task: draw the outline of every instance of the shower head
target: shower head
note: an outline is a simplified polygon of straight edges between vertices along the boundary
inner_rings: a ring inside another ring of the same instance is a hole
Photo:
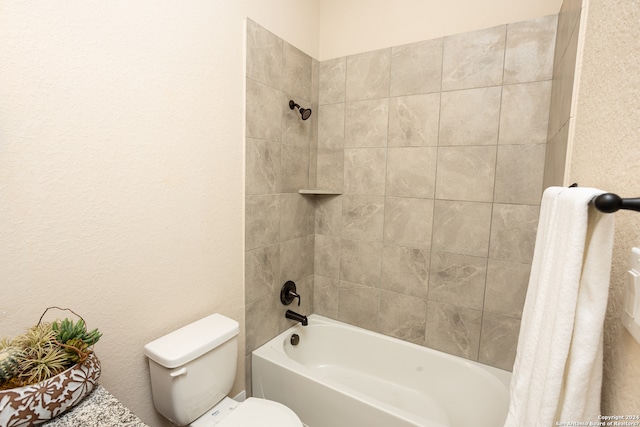
[[[294,108],[298,108],[300,115],[301,113],[302,120],[307,120],[310,116],[312,112],[312,110],[311,109],[307,109],[300,107],[300,105],[296,103],[292,100],[289,101],[289,106],[292,111]]]

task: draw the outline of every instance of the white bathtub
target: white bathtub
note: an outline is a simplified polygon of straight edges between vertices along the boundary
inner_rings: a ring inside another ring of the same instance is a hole
[[[510,376],[508,372],[359,328],[317,315],[310,315],[308,326],[296,325],[254,351],[252,355],[252,381],[253,395],[280,402],[292,408],[307,427],[501,427],[506,417],[509,401],[508,389]],[[298,334],[300,338],[298,346],[290,344],[292,334]]]

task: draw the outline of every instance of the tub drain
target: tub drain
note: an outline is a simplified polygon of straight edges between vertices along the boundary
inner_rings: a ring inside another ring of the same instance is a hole
[[[291,344],[295,346],[298,345],[300,338],[298,334],[293,334],[290,339]]]

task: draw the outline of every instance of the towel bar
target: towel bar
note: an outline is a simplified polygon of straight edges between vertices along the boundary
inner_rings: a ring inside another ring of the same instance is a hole
[[[600,211],[604,213],[612,213],[621,209],[624,210],[631,210],[640,212],[640,198],[622,198],[613,193],[604,193],[594,198],[591,203]],[[577,183],[569,185],[569,188],[578,187]]]
[[[621,209],[626,210],[631,210],[640,212],[640,198],[622,198],[615,194],[611,193],[605,193],[596,197],[593,201],[594,206],[600,211],[606,213],[612,213]]]

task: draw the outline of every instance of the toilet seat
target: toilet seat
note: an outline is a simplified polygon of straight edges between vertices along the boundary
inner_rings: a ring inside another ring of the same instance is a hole
[[[258,426],[263,427],[303,427],[302,423],[295,413],[288,407],[280,403],[264,399],[251,397],[240,403],[236,402],[229,398],[225,398],[225,402],[221,405],[217,405],[216,408],[223,407],[218,411],[213,412],[214,417],[205,416],[195,421],[191,426],[204,427],[254,427]],[[218,419],[220,415],[222,419]]]
[[[220,422],[219,427],[253,427],[257,426],[264,427],[302,427],[302,423],[295,413],[289,408],[277,402],[258,398],[248,398],[231,413]]]

